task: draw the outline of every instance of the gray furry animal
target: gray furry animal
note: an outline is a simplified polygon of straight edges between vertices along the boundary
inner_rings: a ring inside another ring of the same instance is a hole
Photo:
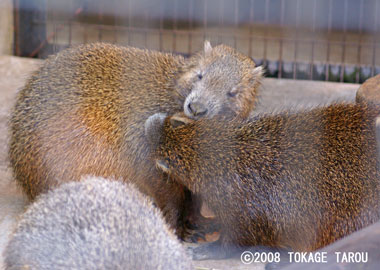
[[[165,223],[161,214],[144,195],[139,192],[133,185],[94,177],[90,177],[82,181],[67,183],[38,197],[22,216],[14,234],[4,251],[6,270],[16,270],[27,269],[31,270],[72,269],[84,270],[107,269],[192,269],[192,263],[174,234]]]
[[[194,121],[176,115],[167,118],[162,114],[156,114],[150,117],[146,123],[146,135],[155,154],[156,166],[203,199],[221,224],[221,233],[218,241],[194,249],[194,259],[219,258],[229,256],[231,250],[237,247],[265,246],[276,248],[285,248],[297,251],[311,251],[322,247],[378,220],[380,216],[380,179],[377,161],[377,152],[375,122],[379,109],[364,103],[355,105],[345,104],[337,104],[296,113],[284,112],[278,115],[266,115],[247,120],[226,121],[219,117]]]
[[[203,51],[185,60],[182,56],[100,43],[90,44],[67,49],[49,58],[20,91],[10,121],[10,142],[9,155],[15,178],[32,201],[37,195],[72,179],[79,179],[83,175],[96,175],[129,181],[129,179],[145,194],[153,198],[156,205],[162,210],[167,221],[181,235],[181,220],[185,203],[184,186],[163,179],[161,173],[156,171],[154,163],[149,158],[149,152],[144,134],[144,121],[151,115],[160,111],[172,114],[185,110],[189,116],[196,118],[220,114],[245,116],[253,108],[256,93],[263,71],[249,58],[224,45],[212,47],[207,41]]]

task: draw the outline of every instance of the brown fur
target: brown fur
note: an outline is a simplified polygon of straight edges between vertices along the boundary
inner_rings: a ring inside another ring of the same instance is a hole
[[[177,127],[181,119],[175,116],[167,118],[165,123],[162,117],[153,116],[148,120],[155,125],[146,126],[146,133],[156,152],[157,165],[174,179],[202,197],[221,223],[221,236],[219,242],[208,246],[214,248],[220,244],[221,249],[210,254],[200,254],[211,250],[203,247],[195,251],[195,258],[226,256],[228,246],[254,246],[261,245],[273,247],[289,248],[299,251],[310,251],[322,247],[379,219],[379,175],[376,156],[375,112],[364,104],[358,105],[337,104],[298,113],[282,113],[278,115],[264,115],[248,121],[225,121],[221,118],[203,119]]]
[[[186,98],[199,84],[195,77],[194,70],[198,70],[198,63],[203,63],[201,68],[206,68],[219,58],[238,59],[235,66],[231,66],[231,61],[224,64],[251,79],[251,84],[244,89],[255,93],[260,75],[253,62],[247,58],[242,67],[238,62],[245,58],[230,48],[222,45],[212,48],[206,43],[206,50],[186,60],[181,56],[127,47],[120,47],[109,44],[95,43],[65,50],[47,60],[41,69],[36,72],[20,92],[10,122],[11,131],[10,158],[16,179],[30,199],[34,199],[37,195],[61,184],[88,174],[110,178],[123,179],[131,179],[142,192],[154,198],[155,203],[163,212],[169,224],[175,228],[179,227],[178,223],[184,203],[184,187],[174,182],[166,182],[156,170],[153,163],[148,159],[149,152],[144,135],[144,121],[155,112],[161,111],[171,114],[181,111]],[[223,60],[207,70],[216,71],[223,68]],[[246,95],[242,91],[240,96],[236,96],[235,103],[245,104],[243,100]],[[210,72],[203,77],[214,76],[214,81],[222,74]],[[216,110],[210,107],[207,112],[212,113]]]

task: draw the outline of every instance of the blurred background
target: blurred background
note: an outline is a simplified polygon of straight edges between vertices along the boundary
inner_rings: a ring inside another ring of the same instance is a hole
[[[380,73],[380,0],[155,0],[0,0],[1,14],[1,22],[8,21],[9,29],[0,30],[12,40],[1,46],[10,48],[11,54],[28,57],[44,58],[71,45],[99,41],[172,52],[188,55],[201,49],[204,39],[210,40],[213,45],[221,43],[227,44],[252,57],[258,64],[266,67],[268,77],[361,83],[369,77]],[[0,42],[4,43],[5,39],[0,36]]]

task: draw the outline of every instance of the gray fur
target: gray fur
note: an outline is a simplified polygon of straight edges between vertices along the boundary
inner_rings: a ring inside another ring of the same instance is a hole
[[[15,232],[5,251],[6,270],[25,269],[37,269],[41,270],[54,269],[148,269],[192,269],[192,264],[180,243],[164,222],[161,213],[153,207],[152,203],[132,185],[100,178],[92,177],[80,182],[65,183],[58,188],[40,196],[36,202],[32,204],[23,216]]]
[[[156,113],[148,118],[145,123],[145,134],[159,134],[162,129],[162,126],[164,121],[167,116],[167,114],[163,113]],[[155,140],[158,139],[158,136],[153,136],[148,138],[148,142],[153,143],[151,144],[155,145],[159,142]],[[154,132],[150,132],[150,129],[154,129]]]

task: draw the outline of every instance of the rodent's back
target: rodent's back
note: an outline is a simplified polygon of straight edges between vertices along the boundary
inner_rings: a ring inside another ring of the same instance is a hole
[[[284,112],[277,115],[265,114],[246,120],[233,120],[217,117],[210,119],[203,119],[181,126],[174,128],[169,117],[163,129],[163,136],[157,134],[158,138],[163,137],[162,150],[172,149],[177,152],[193,151],[190,165],[185,168],[191,171],[191,165],[207,170],[206,166],[199,166],[207,161],[200,155],[208,149],[214,154],[223,154],[235,159],[237,154],[243,154],[246,148],[246,158],[251,158],[254,154],[258,159],[261,153],[264,159],[259,159],[256,163],[264,162],[267,157],[276,154],[287,153],[281,156],[276,156],[276,160],[281,157],[284,162],[286,157],[294,157],[294,162],[285,165],[289,166],[301,163],[306,159],[313,160],[310,154],[321,155],[326,151],[344,151],[357,150],[356,156],[371,152],[370,146],[373,142],[364,139],[372,139],[374,130],[374,118],[376,114],[371,115],[361,106],[346,104],[336,104],[325,107],[296,113],[292,112]],[[211,166],[215,164],[219,166],[227,165],[228,161],[224,159],[215,159],[206,164]],[[360,152],[359,146],[368,146]],[[295,159],[296,154],[304,160]],[[353,136],[343,136],[348,133]],[[190,156],[185,156],[190,162]],[[317,164],[319,159],[314,159]],[[353,157],[346,156],[351,160]]]
[[[118,137],[122,122],[134,123],[140,118],[139,112],[146,113],[159,107],[168,112],[174,106],[181,106],[181,98],[175,90],[168,88],[185,60],[179,56],[128,47],[119,47],[111,44],[95,43],[67,49],[54,56],[49,57],[42,68],[35,73],[24,88],[20,91],[13,114],[11,124],[16,123],[21,119],[23,125],[30,122],[29,129],[44,129],[49,125],[48,120],[54,118],[60,120],[73,116],[94,134],[108,140],[114,141]],[[14,125],[14,130],[18,131],[24,127]],[[157,100],[161,100],[163,104],[156,104]],[[175,96],[178,100],[174,101]]]
[[[40,196],[36,202],[32,204],[22,216],[14,234],[5,251],[5,257],[6,269],[54,269],[191,269],[192,262],[186,255],[184,249],[165,223],[160,212],[153,206],[151,202],[132,185],[93,177],[80,182],[67,183],[54,190]]]
[[[340,166],[346,166],[359,157],[365,158],[361,164],[353,164],[352,168],[359,168],[355,165],[364,166],[373,165],[376,160],[370,155],[377,149],[373,141],[375,134],[375,126],[374,119],[377,114],[368,112],[367,107],[349,104],[334,104],[334,105],[296,113],[286,112],[276,115],[261,115],[252,119],[231,121],[222,117],[216,117],[212,119],[203,119],[192,122],[185,126],[173,128],[171,122],[166,120],[162,144],[164,152],[171,149],[176,153],[187,153],[184,157],[189,163],[184,162],[179,165],[191,173],[193,167],[198,168],[204,172],[208,170],[207,166],[228,167],[231,159],[241,163],[247,167],[253,167],[261,163],[272,161],[272,167],[262,172],[256,171],[263,177],[265,172],[269,174],[295,172],[299,173],[309,169],[301,164],[311,162],[317,166],[335,166],[332,160],[326,160],[333,157],[342,159],[343,164],[336,164]],[[220,154],[229,158],[227,159],[216,158],[212,159],[205,159],[208,151],[216,156]],[[282,172],[278,166],[289,168]],[[244,160],[251,160],[255,163],[244,162]],[[174,159],[176,155],[169,156]]]
[[[148,152],[144,147],[143,128],[140,123],[159,108],[168,112],[180,111],[182,106],[181,97],[171,86],[183,61],[183,57],[132,48],[124,48],[109,44],[96,43],[68,49],[49,58],[41,69],[34,74],[23,89],[21,89],[11,118],[11,135],[10,158],[16,177],[30,198],[62,182],[77,179],[86,174],[101,175],[105,177],[125,178],[129,176],[133,179],[138,178],[125,172],[139,171],[132,166],[140,163],[142,168],[146,162],[143,157]],[[142,157],[136,162],[134,157]]]
[[[223,119],[204,119],[174,128],[169,118],[165,122],[160,139],[156,139],[158,165],[194,192],[200,192],[205,201],[223,223],[227,239],[240,245],[263,245],[289,247],[299,250],[314,250],[367,225],[371,224],[379,218],[379,173],[377,168],[374,114],[368,107],[360,105],[336,104],[299,113],[283,113],[279,115],[261,116],[248,121],[223,121]],[[148,128],[148,137],[152,137]]]

